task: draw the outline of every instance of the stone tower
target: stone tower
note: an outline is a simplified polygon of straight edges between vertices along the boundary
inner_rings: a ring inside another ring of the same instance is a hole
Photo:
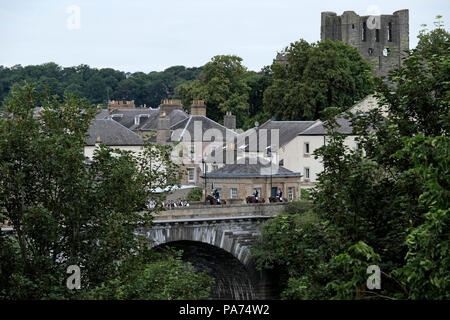
[[[409,50],[409,11],[405,9],[394,12],[392,15],[366,16],[359,16],[353,11],[346,11],[340,16],[333,12],[321,12],[321,41],[329,40],[338,41],[343,41],[357,48],[364,59],[374,65],[373,74],[384,76],[393,68],[400,65],[405,50]]]

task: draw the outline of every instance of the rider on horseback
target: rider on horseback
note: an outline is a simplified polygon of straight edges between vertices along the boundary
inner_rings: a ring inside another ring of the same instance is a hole
[[[216,200],[219,205],[221,202],[219,193],[217,189],[217,187],[213,192],[213,196]]]
[[[277,198],[279,202],[283,202],[282,193],[281,189],[279,187],[278,190],[276,194],[276,198]]]
[[[257,189],[255,189],[253,193],[253,195],[257,203],[259,202],[259,194]]]

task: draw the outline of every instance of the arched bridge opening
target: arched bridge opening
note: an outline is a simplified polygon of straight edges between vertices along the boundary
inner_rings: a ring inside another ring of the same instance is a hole
[[[136,230],[136,233],[153,240],[153,246],[162,250],[167,245],[183,251],[183,260],[192,264],[196,270],[208,272],[216,281],[212,294],[212,299],[272,299],[278,296],[278,282],[276,276],[270,272],[256,270],[251,253],[251,246],[258,238],[260,234],[259,228],[262,223],[282,211],[284,206],[278,204],[264,205],[258,204],[254,205],[234,205],[214,207],[202,206],[195,208],[165,211],[155,216],[153,227]]]
[[[182,261],[191,263],[196,272],[206,271],[214,279],[214,283],[211,288],[211,299],[241,300],[258,299],[259,295],[258,288],[260,279],[254,269],[244,266],[238,259],[228,252],[213,245],[195,241],[176,241],[159,245],[156,249],[163,250],[168,247],[177,250],[182,250]]]

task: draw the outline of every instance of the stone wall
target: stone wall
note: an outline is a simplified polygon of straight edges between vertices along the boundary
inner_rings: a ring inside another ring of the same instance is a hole
[[[345,11],[341,16],[337,16],[335,12],[322,12],[321,17],[321,40],[324,41],[329,39],[335,41],[342,41],[348,43],[358,49],[363,58],[374,65],[373,74],[384,76],[393,68],[401,64],[401,59],[404,55],[404,51],[409,49],[409,11],[406,9],[397,11],[390,15],[381,15],[376,17],[370,16],[359,16],[353,11]]]

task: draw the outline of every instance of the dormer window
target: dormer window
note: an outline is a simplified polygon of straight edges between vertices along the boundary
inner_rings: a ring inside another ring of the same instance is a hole
[[[134,120],[134,124],[137,125],[141,124],[140,123],[141,116],[142,117],[148,118],[151,116],[147,114],[140,114],[136,116],[135,116]]]

